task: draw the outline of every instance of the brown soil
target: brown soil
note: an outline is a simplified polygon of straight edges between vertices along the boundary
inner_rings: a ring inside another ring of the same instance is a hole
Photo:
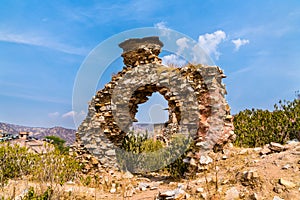
[[[286,146],[287,150],[277,153],[273,153],[266,155],[260,155],[261,149],[257,148],[238,148],[230,146],[226,146],[223,153],[211,153],[209,156],[214,159],[214,163],[207,166],[207,170],[198,173],[194,179],[183,179],[177,182],[154,173],[149,178],[143,178],[136,176],[132,178],[125,178],[120,172],[110,175],[118,180],[119,186],[117,185],[115,193],[111,193],[109,186],[105,187],[103,184],[99,183],[96,188],[86,187],[77,183],[69,183],[62,186],[55,186],[54,189],[58,199],[86,199],[90,200],[95,199],[121,199],[140,200],[155,199],[159,192],[176,189],[180,184],[185,194],[180,198],[199,199],[229,199],[231,198],[228,190],[235,188],[238,192],[238,199],[273,199],[275,195],[286,200],[300,200],[300,143],[294,143]],[[27,189],[31,186],[35,187],[37,191],[46,189],[48,184],[34,183],[24,179],[22,180],[10,180],[8,184],[0,192],[0,196],[11,197],[20,197],[25,194]],[[140,182],[149,184],[150,186],[159,185],[156,189],[144,188],[144,192],[138,187]],[[293,187],[284,186],[278,182],[282,178],[293,183]],[[124,197],[129,194],[131,190],[134,191],[132,196]],[[248,178],[245,178],[247,172],[251,172]]]

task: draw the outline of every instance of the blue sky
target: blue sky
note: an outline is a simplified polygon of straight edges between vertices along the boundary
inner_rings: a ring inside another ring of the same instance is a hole
[[[72,109],[72,95],[74,82],[79,68],[90,51],[107,38],[126,30],[145,27],[158,27],[169,28],[185,34],[192,38],[207,51],[216,64],[224,70],[227,77],[224,81],[228,92],[227,99],[234,113],[247,108],[254,108],[272,109],[274,104],[280,99],[292,100],[296,90],[300,90],[300,4],[299,0],[279,1],[239,1],[235,0],[185,1],[156,1],[152,0],[128,1],[39,1],[35,0],[21,1],[3,0],[0,5],[0,113],[0,121],[31,126],[43,126],[47,127],[56,126],[74,127],[72,116],[76,114]],[[109,72],[107,77],[109,81]]]

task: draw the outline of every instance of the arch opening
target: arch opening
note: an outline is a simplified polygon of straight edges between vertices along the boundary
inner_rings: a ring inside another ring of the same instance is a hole
[[[137,121],[136,123],[158,124],[166,123],[169,119],[168,112],[169,108],[168,106],[168,102],[162,95],[157,92],[155,92],[148,96],[149,99],[144,103],[139,104],[137,110],[138,108],[138,112],[136,113],[135,118]]]
[[[133,130],[136,132],[146,132],[148,133],[148,137],[153,137],[156,135],[161,133],[163,128],[166,126],[169,120],[169,111],[168,102],[162,95],[157,92],[153,92],[150,96],[147,96],[148,100],[144,103],[140,104],[137,105],[138,109],[137,113],[135,115],[136,122],[133,122]]]
[[[138,107],[142,105],[147,102],[148,102],[150,96],[151,98],[154,93],[154,96],[159,97],[160,95],[164,98],[159,98],[164,100],[165,106],[166,107],[168,107],[168,118],[166,122],[166,123],[170,123],[176,121],[179,125],[181,119],[180,114],[181,114],[178,100],[172,98],[173,95],[167,87],[161,87],[154,85],[147,84],[136,89],[131,98],[128,105],[129,107],[130,115],[134,122],[137,122],[136,115],[138,111]]]

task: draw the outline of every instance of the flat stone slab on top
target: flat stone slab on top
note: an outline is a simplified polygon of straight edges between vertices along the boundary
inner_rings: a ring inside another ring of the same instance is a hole
[[[119,44],[119,48],[120,46],[123,50],[125,52],[131,51],[139,49],[142,45],[152,47],[153,49],[153,46],[158,46],[158,48],[159,48],[163,47],[163,43],[159,40],[159,37],[155,36],[150,36],[152,37],[136,38],[126,40],[123,42]]]

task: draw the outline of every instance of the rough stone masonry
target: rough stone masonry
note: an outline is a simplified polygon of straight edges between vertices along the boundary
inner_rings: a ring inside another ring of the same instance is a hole
[[[120,146],[123,138],[128,132],[133,122],[136,122],[135,116],[138,110],[138,105],[147,101],[149,96],[158,91],[168,102],[169,110],[169,119],[162,131],[162,137],[168,139],[173,133],[189,133],[192,137],[195,143],[195,147],[188,155],[187,161],[192,165],[196,166],[200,165],[199,160],[204,151],[212,150],[213,148],[220,147],[234,136],[232,120],[230,113],[230,108],[225,99],[226,90],[221,80],[226,77],[221,69],[216,66],[193,65],[189,64],[181,68],[162,65],[161,60],[158,56],[161,51],[163,44],[158,37],[147,37],[139,39],[129,39],[118,45],[124,50],[122,55],[125,65],[122,70],[112,77],[111,81],[105,85],[103,89],[98,91],[89,103],[88,113],[85,119],[79,127],[76,133],[76,142],[72,149],[72,153],[83,162],[90,163],[87,167],[86,172],[92,168],[113,169],[118,169],[116,158],[115,148]],[[92,159],[91,154],[96,157],[96,159]]]

